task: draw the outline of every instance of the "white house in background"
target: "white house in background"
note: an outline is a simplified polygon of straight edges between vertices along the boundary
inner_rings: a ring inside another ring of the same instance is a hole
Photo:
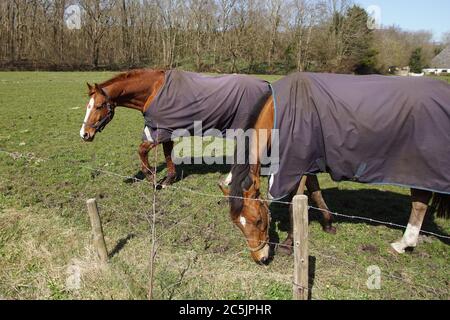
[[[450,46],[449,46],[445,49],[438,55],[433,59],[431,63],[431,67],[423,70],[426,74],[434,74],[439,75],[445,73],[449,74],[450,72]]]

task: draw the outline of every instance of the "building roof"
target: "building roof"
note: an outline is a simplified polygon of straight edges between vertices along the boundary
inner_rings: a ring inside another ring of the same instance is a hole
[[[450,46],[449,46],[446,48],[438,55],[432,60],[431,65],[432,68],[449,68],[450,70]]]

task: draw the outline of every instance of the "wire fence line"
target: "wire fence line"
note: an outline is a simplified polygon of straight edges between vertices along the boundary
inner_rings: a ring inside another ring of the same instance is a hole
[[[185,191],[194,194],[210,198],[227,199],[235,199],[255,201],[270,203],[274,203],[286,205],[292,205],[292,202],[274,200],[258,199],[249,198],[233,196],[226,196],[218,194],[213,194],[196,191],[189,188],[171,185],[169,185],[164,187],[180,191]],[[312,209],[328,213],[334,216],[348,219],[365,221],[370,223],[384,225],[399,228],[406,229],[407,226],[385,221],[364,217],[339,213],[324,209],[312,206],[308,206],[308,209]],[[95,172],[100,172],[112,176],[116,176],[125,179],[133,179],[138,180],[136,177],[121,174],[103,169],[90,167],[85,165],[79,165],[79,167]],[[437,237],[443,239],[450,239],[450,236],[448,236],[425,230],[421,230],[421,233]],[[150,184],[156,190],[156,179],[152,182],[145,180],[139,180],[143,182]],[[5,153],[11,156],[17,157],[17,152],[13,153],[4,150],[0,150],[0,152]],[[155,172],[157,171],[155,165]],[[43,158],[37,158],[42,160]],[[48,158],[44,160],[49,160]]]
[[[188,192],[202,196],[213,198],[228,199],[236,199],[254,201],[264,202],[269,203],[274,203],[286,205],[292,205],[292,202],[273,200],[248,198],[233,196],[226,196],[218,194],[212,194],[200,192],[189,188],[171,185],[169,185],[164,187],[170,189],[174,189],[180,191],[184,191]],[[308,206],[308,209],[312,209],[328,213],[334,216],[348,219],[365,221],[371,223],[406,229],[408,226],[397,224],[392,222],[384,221],[379,220],[360,216],[350,215],[343,214],[320,208],[312,206]],[[82,165],[82,168],[88,169],[92,171],[96,171],[126,179],[135,179],[135,177],[128,176],[105,170]],[[450,236],[439,234],[429,231],[425,230],[421,230],[421,233],[426,234],[437,237],[443,239],[450,239]],[[140,180],[146,183],[153,184],[146,180]]]
[[[156,222],[169,221],[173,223],[169,228],[159,235],[155,237],[155,230],[151,229],[152,244],[159,241],[172,230],[179,226],[189,226],[199,230],[198,238],[204,237],[205,226],[187,222],[190,215],[176,220],[165,217],[162,219],[157,219],[155,210],[156,200],[156,181],[151,182],[144,179],[144,182],[149,183],[153,188],[154,193],[152,198],[143,192],[143,196],[149,201],[153,201],[152,208],[153,220],[148,220],[150,225],[155,227]],[[342,214],[311,206],[307,208],[321,211],[325,211],[335,216],[342,217],[348,219],[354,219],[405,229],[406,226],[390,222],[376,220],[369,218]],[[314,249],[313,255],[316,255],[328,260],[337,261],[348,266],[350,271],[362,268],[362,266],[321,252],[314,247],[314,242],[310,241]],[[166,187],[170,189],[189,192],[204,197],[218,199],[227,199],[232,198],[223,195],[206,193],[184,187],[171,185]],[[412,284],[401,277],[389,273],[383,272],[383,275],[394,280],[403,282],[409,285],[419,286],[433,293],[445,294],[449,291],[443,291],[424,284]],[[102,173],[106,175],[124,179],[136,179],[134,177],[107,170],[79,164],[78,166],[88,170]],[[279,201],[273,201],[261,199],[246,199],[249,200],[276,203],[290,206],[293,202]],[[439,238],[450,239],[450,236],[441,235],[427,231],[420,232],[431,235]],[[292,275],[283,275],[296,286],[300,287],[306,290],[310,290],[310,288],[305,288],[293,282]],[[239,240],[250,241],[246,238],[242,234],[238,233],[234,240]],[[0,150],[1,153],[6,153],[17,158],[17,153],[12,153]],[[269,245],[278,246],[279,242],[267,242]],[[156,253],[152,249],[152,255],[150,259],[154,258]],[[214,255],[217,253],[203,253],[203,255]],[[241,197],[232,197],[244,200],[247,198]],[[293,248],[293,245],[284,245],[287,247]],[[149,219],[149,212],[145,215]],[[242,254],[242,250],[235,255]],[[172,213],[177,212],[175,208]],[[230,239],[229,234],[226,239]],[[42,160],[47,159],[38,158]]]

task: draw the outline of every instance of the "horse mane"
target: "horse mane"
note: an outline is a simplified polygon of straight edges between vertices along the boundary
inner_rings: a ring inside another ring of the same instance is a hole
[[[244,150],[245,154],[244,158],[245,160],[243,164],[234,163],[232,167],[232,179],[230,191],[230,197],[229,199],[231,207],[231,215],[238,215],[242,210],[244,202],[243,201],[243,191],[249,189],[253,182],[249,174],[251,166],[250,164],[249,143],[248,139],[245,139],[245,146]],[[272,93],[268,93],[261,97],[252,109],[252,110],[244,121],[244,131],[254,127],[263,108]],[[234,158],[236,162],[239,158],[237,146],[236,148]]]
[[[99,84],[100,88],[106,87],[114,83],[143,75],[144,74],[154,72],[165,72],[165,70],[145,69],[133,69],[135,70],[131,70],[124,72],[120,73],[116,75],[112,78],[106,81]]]

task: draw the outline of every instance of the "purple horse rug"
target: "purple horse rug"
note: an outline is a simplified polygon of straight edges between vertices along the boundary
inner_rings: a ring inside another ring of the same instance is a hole
[[[268,82],[248,76],[241,75],[207,76],[189,72],[171,70],[166,73],[165,83],[144,114],[146,124],[143,139],[161,143],[171,140],[173,131],[180,129],[185,129],[192,135],[202,135],[210,129],[216,129],[225,134],[226,129],[239,129],[244,127],[243,122],[256,103],[262,96],[271,92]],[[202,122],[202,132],[194,132],[194,124],[197,120]]]
[[[396,185],[441,193],[450,194],[450,86],[442,81],[425,78],[412,78],[377,76],[358,76],[329,74],[295,73],[273,84],[277,114],[276,127],[279,131],[280,138],[279,151],[279,170],[270,179],[270,193],[273,198],[280,199],[294,191],[303,175],[309,173],[328,172],[335,181],[352,181],[371,184]]]

